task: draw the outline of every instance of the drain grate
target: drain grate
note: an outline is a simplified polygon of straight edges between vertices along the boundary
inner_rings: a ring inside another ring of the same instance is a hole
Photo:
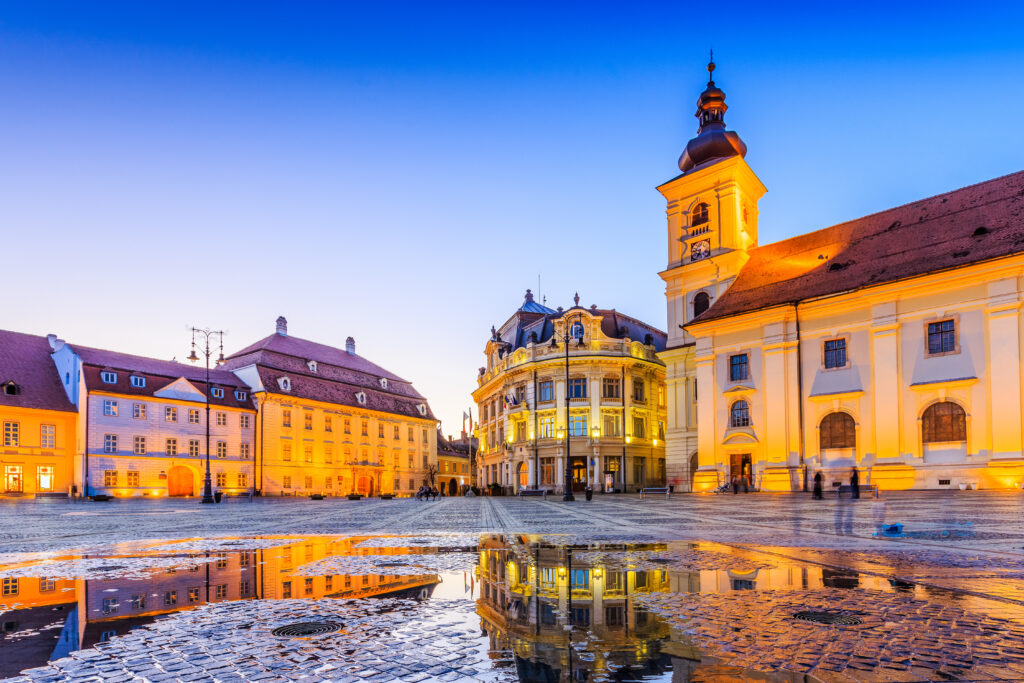
[[[794,614],[794,618],[805,621],[824,624],[841,625],[857,625],[862,623],[861,619],[854,615],[831,612],[817,611],[802,611]]]
[[[121,571],[126,569],[128,567],[121,565],[106,565],[94,567],[94,571]]]
[[[323,621],[325,622],[299,622],[278,627],[272,630],[272,635],[280,637],[291,638],[310,637],[324,635],[336,632],[342,628],[342,624],[338,622]]]
[[[399,561],[390,561],[386,562],[382,562],[375,565],[378,567],[404,567],[409,566],[408,563]]]

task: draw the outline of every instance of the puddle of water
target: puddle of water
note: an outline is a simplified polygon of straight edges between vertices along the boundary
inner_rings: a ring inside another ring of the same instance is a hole
[[[279,646],[297,672],[378,672],[377,680],[451,676],[493,681],[814,681],[826,664],[790,647],[790,627],[831,638],[858,638],[851,624],[874,623],[861,606],[843,610],[844,595],[888,609],[886,627],[905,610],[938,609],[952,618],[966,609],[986,609],[991,602],[881,575],[827,567],[774,554],[694,542],[560,545],[557,537],[448,535],[405,537],[273,537],[139,542],[92,554],[29,558],[0,566],[0,676],[8,677],[75,653],[135,662],[132,653],[174,651],[174,637],[201,643],[213,624],[209,656],[242,666],[271,666],[264,659]],[[774,600],[785,606],[776,631],[761,632],[743,616],[743,607]],[[310,627],[316,634],[292,643],[271,634],[271,626],[286,634]],[[797,627],[796,612],[818,614]],[[417,673],[417,662],[429,660],[437,665]],[[967,671],[978,662],[971,660],[958,670]],[[767,657],[775,646],[781,661]],[[868,667],[867,658],[848,663]],[[216,655],[218,640],[229,645]]]

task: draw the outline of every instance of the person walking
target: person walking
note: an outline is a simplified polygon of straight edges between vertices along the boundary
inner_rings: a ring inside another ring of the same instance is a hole
[[[860,499],[859,482],[859,473],[855,466],[851,471],[850,485],[851,489],[851,499]]]
[[[822,488],[823,478],[821,472],[817,471],[814,476],[813,491],[812,498],[818,500],[823,500],[823,495]]]

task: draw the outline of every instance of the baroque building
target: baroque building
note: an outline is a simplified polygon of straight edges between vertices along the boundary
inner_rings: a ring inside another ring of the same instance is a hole
[[[429,469],[437,467],[437,422],[425,398],[414,389],[411,383],[355,354],[355,341],[349,336],[344,350],[289,336],[285,318],[277,318],[275,333],[229,356],[223,366],[247,384],[259,407],[257,440],[260,457],[255,475],[257,489],[265,495],[411,494],[428,480]]]
[[[210,369],[210,386],[206,386],[206,368],[70,344],[50,334],[51,359],[69,400],[78,409],[77,440],[82,446],[80,477],[82,495],[141,496],[189,496],[202,494],[207,448],[210,456],[212,486],[226,493],[247,494],[253,485],[256,412],[248,387],[229,371]]]
[[[50,357],[50,347],[45,337],[0,330],[0,424],[3,430],[3,440],[0,449],[0,496],[30,496],[67,495],[76,481],[75,455],[78,451],[76,428],[77,410],[64,391],[59,377]]]
[[[479,409],[477,485],[514,493],[525,488],[564,491],[567,455],[571,471],[571,488],[578,492],[590,485],[596,492],[630,491],[665,484],[665,369],[657,354],[665,345],[666,333],[613,309],[581,308],[577,294],[573,308],[553,310],[536,302],[528,289],[523,304],[500,328],[494,329],[485,347],[486,365],[480,369],[473,397]]]
[[[802,490],[819,470],[829,486],[848,480],[851,467],[860,470],[860,481],[885,489],[1020,486],[1024,473],[1022,446],[1022,278],[1024,271],[1024,172],[1009,175],[768,245],[758,246],[758,202],[766,189],[744,160],[746,147],[737,134],[724,128],[725,95],[711,79],[698,101],[699,132],[679,158],[680,174],[658,188],[667,200],[668,266],[661,274],[666,284],[669,337],[662,359],[667,366],[669,471],[683,473],[696,490],[709,490],[738,477],[766,491]]]

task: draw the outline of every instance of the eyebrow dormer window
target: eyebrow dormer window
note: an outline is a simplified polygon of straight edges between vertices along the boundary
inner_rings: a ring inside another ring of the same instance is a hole
[[[286,377],[279,377],[278,382],[279,386],[282,391],[291,391],[291,385],[290,378]]]
[[[355,393],[355,398],[360,405],[365,405],[367,400],[366,392],[359,392]]]
[[[117,380],[117,373],[108,371],[104,371],[100,373],[102,382],[110,384],[116,384]]]
[[[317,373],[317,362],[313,360],[311,360],[307,362],[307,366],[310,371],[310,372]]]
[[[426,405],[422,403],[417,405],[417,409],[420,414],[424,416],[427,414],[427,407]]]
[[[20,393],[20,388],[15,382],[11,381],[4,384],[3,387],[3,393],[7,395],[16,395]]]
[[[386,389],[388,386],[388,380],[385,378],[380,378],[379,382],[381,387],[382,388]]]
[[[135,376],[131,376],[131,386],[139,388],[144,388],[146,385],[146,381],[145,377]]]
[[[224,389],[215,387],[211,391],[212,397],[220,399],[224,397]]]
[[[709,222],[709,208],[707,203],[699,203],[693,210],[691,214],[691,219],[690,223],[691,227],[702,225]]]

